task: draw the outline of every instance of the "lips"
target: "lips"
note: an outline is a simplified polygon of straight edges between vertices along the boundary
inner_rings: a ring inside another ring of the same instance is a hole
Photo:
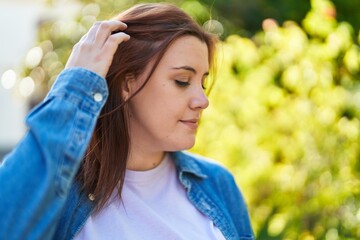
[[[186,120],[180,120],[180,122],[184,124],[190,128],[190,129],[195,130],[197,129],[198,125],[198,119],[190,119]]]

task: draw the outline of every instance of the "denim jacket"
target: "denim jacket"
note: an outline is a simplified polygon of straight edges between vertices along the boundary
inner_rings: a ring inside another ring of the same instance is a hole
[[[59,217],[69,193],[74,178],[89,142],[98,117],[108,95],[107,83],[103,78],[92,72],[79,68],[72,68],[62,72],[44,101],[33,110],[25,120],[29,130],[17,146],[4,159],[0,166],[0,240],[52,239],[59,221]]]
[[[64,71],[59,77],[51,91],[42,104],[32,111],[26,121],[29,128],[28,133],[15,149],[5,159],[4,163],[0,167],[0,239],[72,239],[79,232],[94,209],[95,203],[89,195],[81,191],[78,183],[73,180],[92,134],[98,116],[108,94],[105,80],[99,76],[84,69],[76,68]],[[226,239],[238,239],[247,240],[254,239],[246,205],[242,196],[236,185],[232,176],[226,169],[199,156],[183,152],[172,153],[178,173],[179,180],[187,190],[189,199],[199,211],[208,216],[220,230]]]

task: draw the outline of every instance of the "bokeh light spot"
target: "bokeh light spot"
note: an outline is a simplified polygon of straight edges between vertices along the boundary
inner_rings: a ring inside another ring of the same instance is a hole
[[[215,20],[207,20],[203,25],[204,28],[208,31],[219,36],[221,36],[222,35],[224,31],[224,27],[223,26],[219,21]]]
[[[11,69],[5,71],[2,76],[1,78],[1,82],[4,89],[9,89],[13,88],[16,82],[17,77],[15,71]]]
[[[30,96],[33,92],[35,88],[35,84],[32,78],[31,77],[27,77],[23,79],[22,79],[19,86],[19,90],[21,95],[25,97],[26,97]]]
[[[28,53],[26,57],[25,62],[26,66],[30,68],[34,68],[34,67],[38,66],[42,58],[43,54],[42,48],[40,47],[33,47]]]

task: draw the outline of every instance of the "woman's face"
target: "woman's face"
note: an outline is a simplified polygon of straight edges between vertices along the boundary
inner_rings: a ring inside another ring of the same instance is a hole
[[[190,148],[194,145],[196,132],[201,112],[207,107],[209,103],[203,88],[204,82],[209,70],[208,48],[206,44],[202,42],[197,38],[192,36],[183,36],[175,41],[167,50],[153,74],[142,90],[129,101],[128,109],[130,114],[129,132],[132,146],[143,151],[176,151]],[[128,83],[129,91],[129,95],[134,92],[143,84],[144,79],[139,79]]]

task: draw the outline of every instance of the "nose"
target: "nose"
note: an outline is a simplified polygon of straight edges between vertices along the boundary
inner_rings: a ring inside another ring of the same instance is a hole
[[[209,106],[209,102],[208,98],[205,93],[203,89],[200,86],[200,89],[197,89],[195,90],[190,102],[190,108],[195,110],[198,109],[202,110],[207,108]]]

